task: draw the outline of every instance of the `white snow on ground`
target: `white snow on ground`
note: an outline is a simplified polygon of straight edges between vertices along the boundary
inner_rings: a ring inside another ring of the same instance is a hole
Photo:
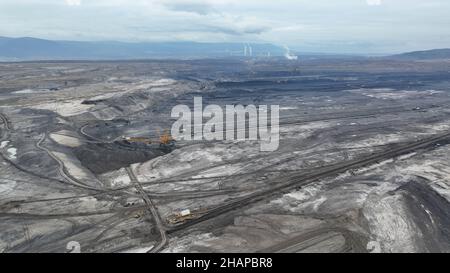
[[[344,213],[348,209],[353,210],[360,207],[367,221],[371,236],[370,240],[380,242],[380,246],[383,252],[413,252],[418,250],[415,247],[415,236],[420,236],[413,221],[409,219],[408,212],[401,195],[393,195],[387,194],[396,189],[408,179],[395,181],[388,177],[385,183],[379,183],[376,187],[367,185],[361,181],[361,183],[339,184],[335,187],[327,188],[328,183],[322,184],[322,187],[316,188],[316,185],[311,185],[297,191],[286,194],[282,197],[271,202],[270,207],[277,206],[293,213],[333,213],[331,214]],[[376,167],[378,169],[389,162],[385,162]],[[402,175],[393,170],[394,175]],[[337,182],[343,179],[337,178]],[[389,184],[387,181],[393,181]]]
[[[197,251],[216,252],[246,252],[265,249],[279,243],[286,241],[294,234],[299,234],[314,230],[324,223],[320,220],[314,219],[297,215],[289,215],[261,214],[255,211],[248,215],[235,217],[233,224],[226,225],[221,233],[216,235],[211,233],[187,235],[181,237],[170,239],[169,246],[164,252],[193,252]],[[246,211],[246,214],[251,212]]]
[[[127,91],[122,91],[118,92],[114,92],[100,95],[89,98],[88,100],[93,101],[100,100],[104,100],[116,97],[119,97],[127,93]]]
[[[48,70],[67,70],[70,68],[66,66],[51,66],[47,67],[42,67]]]
[[[423,128],[427,130],[431,130],[433,132],[448,131],[450,128],[450,124],[444,123],[446,124],[441,123],[439,124],[433,124],[421,125],[420,128]]]
[[[80,179],[85,178],[85,179],[89,178],[89,175],[81,168],[74,163],[72,161],[66,154],[58,152],[52,151],[53,155],[57,157],[63,162],[66,169],[73,177]]]
[[[86,196],[88,197],[83,197],[79,198],[79,201],[82,202],[86,203],[95,204],[98,200],[95,198],[91,196]]]
[[[149,181],[156,178],[167,178],[186,173],[214,167],[214,165],[221,164],[225,161],[241,159],[244,160],[248,159],[248,155],[257,155],[259,152],[259,144],[241,143],[234,143],[220,144],[210,147],[205,147],[201,145],[193,145],[176,150],[171,153],[141,164],[136,164],[132,166],[134,169],[139,180],[144,181]]]
[[[113,178],[111,181],[111,186],[113,187],[117,187],[130,185],[131,182],[129,176],[124,174]]]
[[[439,94],[446,93],[444,91],[430,90],[425,91],[427,92],[431,95],[435,94]]]
[[[16,184],[16,182],[11,180],[5,179],[1,179],[0,182],[0,196],[2,196],[3,201],[7,195],[14,190],[14,188]]]
[[[7,151],[9,155],[10,158],[12,159],[16,159],[17,152],[17,148],[10,148],[8,149],[7,150]]]
[[[298,191],[294,191],[284,195],[281,197],[271,201],[270,203],[276,205],[281,206],[285,210],[293,212],[298,211],[300,207],[313,206],[314,210],[317,210],[320,205],[328,199],[324,196],[320,196],[319,199],[317,195],[322,189],[323,185],[320,183],[318,184],[314,184],[308,185]]]
[[[58,152],[53,151],[52,154],[64,163],[65,168],[69,174],[73,177],[86,183],[90,185],[94,185],[98,181],[96,177],[81,165],[81,163],[75,158],[64,153]]]
[[[56,142],[57,143],[64,146],[73,147],[71,148],[79,147],[83,143],[77,138],[69,135],[72,132],[63,130],[61,131],[60,131],[50,134],[50,138]]]
[[[85,105],[81,103],[85,100],[81,99],[80,100],[76,100],[60,101],[52,103],[46,103],[30,106],[30,108],[36,109],[53,111],[57,113],[62,116],[67,117],[73,116],[85,113],[90,111],[94,106],[92,105]]]
[[[205,171],[201,172],[197,175],[192,177],[193,179],[204,178],[209,178],[214,177],[231,175],[236,173],[243,168],[240,167],[242,166],[234,165],[221,165],[223,166],[214,167]]]
[[[292,198],[293,199],[297,201],[306,201],[317,194],[319,192],[320,188],[321,187],[313,186],[307,186],[301,190],[289,193],[284,195],[284,197]]]
[[[365,96],[373,98],[382,99],[395,99],[393,100],[408,98],[413,97],[417,97],[431,95],[442,93],[442,91],[431,90],[421,91],[394,90],[394,89],[385,88],[381,88],[379,89],[364,89],[348,90],[348,92],[365,95]]]
[[[96,96],[90,98],[88,99],[93,101],[98,100],[103,100],[122,96],[126,94],[141,90],[146,90],[151,89],[152,92],[158,92],[168,90],[165,87],[172,85],[176,83],[176,81],[172,79],[160,79],[156,80],[152,79],[153,80],[146,80],[132,84],[122,85],[117,86],[117,89],[126,91],[113,92]]]
[[[34,90],[30,89],[23,89],[25,90],[21,90],[13,92],[11,93],[15,94],[30,94],[35,92]]]
[[[0,149],[4,149],[6,146],[7,148],[7,146],[9,143],[9,141],[2,141],[0,145]]]
[[[103,93],[93,92],[92,98],[85,98],[81,99],[75,98],[62,101],[46,102],[41,103],[30,106],[30,108],[35,109],[48,110],[53,111],[64,117],[69,117],[89,112],[91,113],[95,113],[94,109],[101,111],[102,109],[95,105],[82,104],[83,101],[88,100],[97,100],[106,99],[123,96],[125,94],[139,91],[144,92],[162,92],[169,89],[171,85],[175,84],[177,82],[172,79],[146,79],[138,82],[127,84],[116,84],[112,87],[105,86],[101,86]],[[79,93],[78,89],[66,89],[63,91],[70,95]],[[27,93],[40,92],[35,90],[21,90],[20,93]],[[145,108],[147,104],[142,104],[141,107]],[[95,91],[94,86],[88,88],[91,88]],[[109,111],[107,107],[105,111]]]
[[[187,161],[192,161],[196,160],[200,158],[206,159],[207,161],[214,162],[220,162],[222,161],[222,157],[210,151],[206,150],[200,150],[198,151],[193,151],[185,155],[185,157],[182,157]]]
[[[381,197],[382,196],[374,195],[368,198],[363,209],[363,213],[367,221],[374,241],[379,241],[383,252],[406,253],[417,251],[415,242],[414,235],[420,236],[420,231],[415,225],[413,221],[409,219],[408,213],[402,199],[403,197],[398,195]]]
[[[286,127],[286,129],[287,130],[292,131],[290,130],[301,131],[308,131],[320,129],[327,128],[333,125],[335,123],[330,122],[318,121],[314,122],[310,122],[306,124],[292,126],[290,127]],[[285,129],[283,127],[279,129],[281,130]]]
[[[170,239],[169,244],[162,252],[165,253],[180,253],[187,252],[191,247],[196,246],[209,246],[208,241],[210,241],[214,239],[214,238],[211,233],[206,233],[204,234],[190,235],[182,237],[183,238],[177,238],[177,237]]]
[[[320,205],[322,205],[327,199],[327,197],[323,196],[319,197],[321,198],[315,200],[308,203],[309,202],[305,203],[308,205],[312,205],[313,207],[313,211],[317,212]]]
[[[398,135],[394,134],[389,134],[387,135],[377,135],[373,137],[361,140],[362,141],[354,141],[350,144],[341,145],[342,148],[365,148],[373,146],[382,145],[393,143],[401,142],[401,141],[405,140],[405,136]]]
[[[83,72],[88,71],[88,69],[82,68],[77,68],[75,69],[70,69],[64,70],[64,73],[70,74],[75,73],[79,73]]]
[[[133,86],[133,87],[131,90],[148,89],[154,87],[159,87],[164,86],[171,85],[176,83],[176,81],[172,79],[160,79],[158,80],[143,81],[137,85]]]
[[[107,182],[108,183],[110,187],[114,188],[118,187],[127,186],[131,184],[131,180],[130,180],[129,176],[124,168],[121,168],[121,169],[113,171],[100,175],[100,179]]]
[[[415,155],[418,153],[414,152],[412,153],[411,153],[404,155],[398,157],[397,160],[405,160],[415,156]]]
[[[306,138],[314,134],[315,131],[331,127],[335,125],[335,123],[331,122],[327,122],[320,121],[316,122],[311,122],[306,124],[298,125],[286,126],[280,127],[280,134],[282,134],[282,136],[287,138],[291,137],[300,138]]]
[[[429,180],[430,182],[430,186],[443,197],[450,201],[450,165],[445,163],[439,159],[433,160],[427,160],[419,164],[405,164],[404,166],[400,166],[395,170],[399,173],[406,175],[415,176],[419,176]]]
[[[378,163],[370,165],[370,166],[362,168],[358,168],[360,169],[354,171],[355,174],[362,174],[367,172],[370,171],[378,169],[386,165],[394,162],[394,160],[392,159],[389,159],[382,161]]]
[[[21,90],[12,92],[12,94],[29,94],[44,93],[48,93],[53,92],[48,89],[25,89]]]

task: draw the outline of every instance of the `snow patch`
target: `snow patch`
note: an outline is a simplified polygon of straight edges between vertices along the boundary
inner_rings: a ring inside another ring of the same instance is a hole
[[[13,148],[15,147],[7,149],[7,151],[9,155],[10,158],[12,159],[16,159],[17,152],[17,148]]]
[[[34,93],[34,90],[30,89],[23,89],[25,90],[21,90],[13,92],[11,93],[15,94],[27,94]]]
[[[30,107],[34,109],[45,110],[53,111],[62,116],[67,117],[78,115],[89,112],[94,106],[92,105],[85,105],[81,103],[85,100],[80,99],[82,100],[75,100],[63,101],[51,103],[45,103],[32,106]]]
[[[363,213],[368,222],[371,233],[376,241],[380,242],[381,248],[383,252],[402,253],[412,253],[417,251],[415,240],[415,235],[420,236],[420,231],[410,219],[405,215],[408,215],[401,196],[390,196],[384,197],[375,196],[369,198],[364,207]]]
[[[166,253],[180,253],[187,252],[191,247],[196,246],[209,246],[208,241],[210,241],[214,239],[214,238],[211,233],[204,233],[206,234],[201,234],[188,236],[181,238],[175,238],[171,239],[168,247],[162,252]]]
[[[202,172],[197,175],[192,177],[194,179],[205,178],[209,178],[221,176],[225,176],[234,174],[240,170],[241,168],[240,166],[232,165],[225,165],[221,166],[215,167]]]
[[[385,135],[377,135],[373,137],[365,139],[361,141],[354,141],[350,144],[342,145],[343,148],[366,148],[376,146],[383,145],[400,142],[404,139],[404,136],[393,134],[389,134]]]
[[[0,149],[4,149],[6,146],[7,148],[7,146],[9,143],[9,141],[2,141],[0,145]]]
[[[12,192],[16,184],[16,182],[11,180],[0,180],[0,196],[5,196]]]
[[[82,145],[82,143],[78,138],[68,135],[71,133],[68,131],[63,130],[55,133],[50,134],[50,138],[60,145],[71,147],[73,148],[78,147]]]
[[[346,90],[349,92],[363,95],[369,97],[379,99],[391,99],[395,100],[409,98],[421,97],[426,96],[443,93],[442,91],[430,90],[421,91],[413,90],[398,90],[387,88],[376,88],[374,89],[366,89]]]

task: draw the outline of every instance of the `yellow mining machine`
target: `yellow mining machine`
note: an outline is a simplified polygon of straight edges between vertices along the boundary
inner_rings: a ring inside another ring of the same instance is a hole
[[[163,148],[168,148],[174,146],[175,142],[173,138],[170,134],[168,130],[165,130],[163,134],[161,134],[159,128],[158,130],[159,139],[158,141],[154,141],[150,138],[144,137],[127,137],[123,136],[122,138],[125,142],[129,144],[142,143],[147,145],[154,144],[158,144]]]
[[[161,147],[169,147],[174,145],[175,141],[171,135],[170,134],[168,130],[165,130],[163,134],[161,135],[159,130],[158,128],[159,139],[159,143]]]

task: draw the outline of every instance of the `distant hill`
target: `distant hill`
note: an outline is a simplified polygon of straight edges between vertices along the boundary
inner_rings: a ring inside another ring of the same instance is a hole
[[[400,54],[391,56],[392,58],[410,60],[425,60],[446,59],[450,59],[450,48],[446,48],[448,49],[438,49],[422,51],[418,51]]]
[[[253,43],[244,45],[240,43],[212,43],[178,42],[142,43],[106,42],[85,42],[63,41],[54,41],[27,37],[23,38],[12,38],[0,37],[0,60],[101,60],[124,59],[168,58],[211,58],[237,56],[251,55],[256,57],[259,56],[283,56],[285,52],[284,48],[269,44],[259,44]]]

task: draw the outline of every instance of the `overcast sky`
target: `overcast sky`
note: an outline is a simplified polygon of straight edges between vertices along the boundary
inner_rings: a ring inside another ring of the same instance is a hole
[[[296,50],[314,52],[358,53],[390,53],[426,49],[450,47],[450,0],[261,0],[0,0],[0,36],[18,37],[27,36],[51,39],[76,40],[160,41],[239,42],[270,42],[275,44],[288,46]]]

